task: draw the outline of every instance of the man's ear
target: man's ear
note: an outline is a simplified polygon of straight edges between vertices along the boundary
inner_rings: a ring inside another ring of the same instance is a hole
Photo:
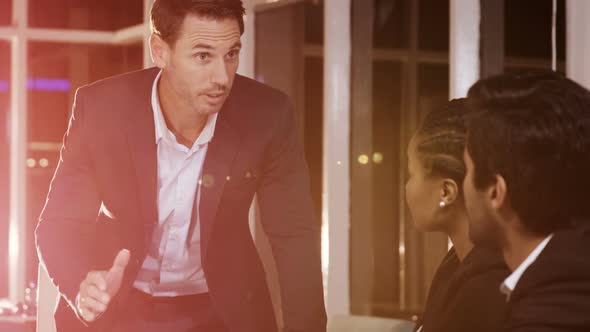
[[[158,67],[162,69],[169,63],[170,51],[169,45],[158,35],[154,33],[152,33],[149,40],[150,50],[151,57],[154,64]]]
[[[493,182],[489,187],[486,192],[486,196],[492,208],[497,211],[502,209],[506,206],[508,193],[507,190],[507,185],[505,179],[500,175],[496,175]]]

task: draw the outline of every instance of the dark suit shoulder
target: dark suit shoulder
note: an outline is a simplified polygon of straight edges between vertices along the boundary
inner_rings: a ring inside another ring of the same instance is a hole
[[[572,250],[578,251],[579,250],[586,250],[590,249],[590,227],[585,225],[579,226],[581,227],[570,228],[556,232],[541,255],[544,256],[549,256],[567,254],[572,254]],[[575,257],[579,252],[573,252]]]
[[[95,127],[106,128],[122,123],[133,113],[139,111],[147,111],[151,110],[151,93],[154,80],[159,71],[158,67],[131,72],[97,81],[88,85],[80,87],[76,94],[76,107],[82,105],[84,114]]]
[[[259,103],[266,104],[285,103],[288,99],[287,95],[283,92],[279,90],[257,81],[237,74],[234,83],[235,93],[241,98],[257,99]]]
[[[158,67],[141,70],[127,73],[103,79],[81,87],[78,89],[77,96],[83,95],[86,105],[90,107],[96,106],[103,112],[110,110],[117,109],[118,107],[127,108],[150,101],[152,85],[159,71]]]
[[[534,263],[524,272],[510,298],[511,306],[511,322],[513,330],[524,331],[532,327],[541,331],[552,331],[549,326],[559,326],[568,331],[590,331],[590,322],[587,318],[590,311],[590,259],[587,255],[590,248],[590,235],[586,229],[570,229],[562,231],[556,232],[545,248]]]
[[[232,92],[232,97],[239,106],[241,115],[248,114],[249,118],[259,121],[262,116],[267,124],[268,121],[275,122],[271,119],[283,118],[290,115],[293,110],[290,98],[284,92],[244,76],[236,75],[234,86]]]
[[[240,75],[236,76],[230,97],[226,101],[227,106],[220,113],[222,117],[226,117],[241,134],[243,136],[255,135],[261,138],[266,137],[274,136],[277,131],[286,130],[285,128],[294,125],[294,111],[290,99],[284,92]]]
[[[569,229],[556,232],[538,257],[523,274],[518,284],[514,295],[518,296],[520,292],[525,291],[535,287],[540,284],[545,284],[548,282],[560,280],[576,280],[582,278],[590,277],[590,259],[587,255],[590,250],[590,230],[578,228],[576,229]],[[590,285],[590,278],[587,284]]]
[[[135,90],[139,88],[147,86],[151,87],[155,78],[159,72],[159,68],[154,67],[152,68],[144,69],[125,73],[118,75],[102,79],[80,87],[79,89],[90,95],[97,95],[119,93],[129,90]]]

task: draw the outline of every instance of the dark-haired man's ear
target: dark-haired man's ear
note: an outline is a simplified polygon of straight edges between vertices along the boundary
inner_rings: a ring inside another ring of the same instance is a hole
[[[167,44],[161,37],[156,34],[152,34],[149,39],[150,51],[151,57],[154,64],[161,69],[165,68],[168,62],[169,54],[169,48]]]
[[[496,175],[493,182],[490,186],[487,191],[487,195],[486,195],[489,200],[491,207],[495,209],[495,210],[499,210],[503,208],[507,202],[507,186],[504,178],[500,175]]]
[[[446,206],[448,206],[456,201],[459,194],[459,187],[457,183],[453,180],[451,179],[444,179],[441,184],[441,195],[440,200],[446,204]]]

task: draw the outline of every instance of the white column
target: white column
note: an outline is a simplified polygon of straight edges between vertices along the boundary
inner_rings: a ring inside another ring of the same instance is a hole
[[[9,299],[15,302],[23,301],[26,282],[26,248],[27,238],[34,230],[27,228],[26,201],[26,185],[27,123],[27,92],[26,88],[27,72],[27,42],[25,38],[28,14],[27,10],[28,0],[13,1],[13,23],[18,33],[12,38],[11,75],[10,138],[10,200],[9,231]]]
[[[590,2],[586,0],[568,0],[566,4],[566,34],[566,68],[567,76],[589,89],[590,89],[590,22],[588,19],[590,16]]]
[[[351,55],[351,0],[326,0],[324,4],[325,11],[324,74],[324,134],[322,217],[322,251],[325,282],[327,282],[327,315],[350,314],[349,287],[349,262],[350,192],[350,77]]]
[[[449,60],[450,66],[449,76],[450,82],[450,98],[454,98],[465,97],[470,86],[478,80],[480,76],[480,58],[479,54],[480,28],[480,0],[450,0],[450,56]]]
[[[245,31],[241,38],[242,44],[242,50],[240,56],[240,64],[238,69],[238,73],[249,78],[254,78],[255,72],[255,14],[254,10],[257,5],[263,3],[267,2],[263,0],[245,0],[243,1],[246,13],[244,19]]]
[[[148,68],[153,66],[153,62],[152,62],[149,44],[149,38],[151,34],[151,7],[154,0],[144,0],[144,27],[143,50],[143,67]]]

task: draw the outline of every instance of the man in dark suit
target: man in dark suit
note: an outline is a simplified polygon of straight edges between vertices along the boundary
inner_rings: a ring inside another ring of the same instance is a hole
[[[467,171],[464,187],[466,203],[471,220],[470,235],[475,243],[500,247],[512,274],[501,284],[501,290],[507,297],[510,307],[508,330],[522,332],[590,331],[590,256],[590,217],[587,191],[590,187],[590,92],[572,81],[554,72],[541,71],[500,75],[482,80],[469,89],[468,99],[475,112],[470,123],[465,159]]]
[[[61,294],[56,316],[57,331],[249,331],[253,332],[278,331],[263,268],[249,229],[248,210],[256,192],[258,200],[262,225],[270,241],[277,267],[281,290],[284,331],[326,331],[326,321],[321,278],[319,225],[312,211],[307,168],[288,98],[282,93],[236,74],[244,24],[242,0],[157,0],[152,7],[153,32],[150,41],[152,57],[157,67],[103,80],[78,90],[60,159],[36,233],[40,258]]]

